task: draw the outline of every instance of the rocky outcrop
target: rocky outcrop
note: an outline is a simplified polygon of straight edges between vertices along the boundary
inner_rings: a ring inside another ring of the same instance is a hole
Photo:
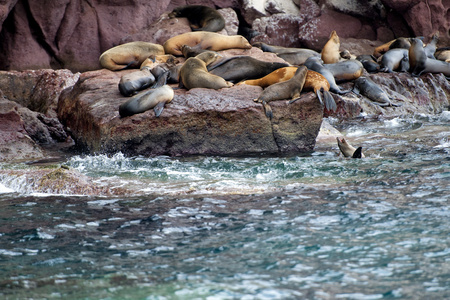
[[[440,32],[441,40],[438,46],[448,46],[450,42],[450,20],[448,16],[450,8],[447,1],[431,0],[406,1],[402,0],[373,0],[363,4],[355,0],[266,0],[260,1],[248,0],[158,1],[98,1],[74,0],[56,1],[4,0],[0,6],[0,70],[51,69],[65,68],[74,72],[100,69],[98,58],[102,52],[121,43],[138,39],[163,43],[167,36],[189,30],[185,19],[169,20],[163,17],[176,6],[188,4],[202,4],[221,9],[227,20],[227,35],[235,32],[237,27],[249,26],[260,34],[254,40],[283,46],[306,47],[320,51],[332,30],[336,30],[341,39],[365,39],[359,44],[364,45],[367,41],[378,45],[400,36],[424,36],[426,42],[436,30]]]

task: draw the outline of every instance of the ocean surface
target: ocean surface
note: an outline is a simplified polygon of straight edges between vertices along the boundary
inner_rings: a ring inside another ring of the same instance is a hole
[[[450,299],[450,111],[437,115],[423,115],[382,120],[358,120],[344,125],[333,119],[326,120],[340,130],[351,144],[364,147],[365,159],[346,159],[340,156],[334,138],[319,140],[314,152],[304,155],[281,157],[197,157],[181,158],[159,157],[126,157],[120,153],[113,155],[65,155],[57,162],[90,177],[100,185],[126,188],[135,192],[125,196],[108,197],[37,193],[24,180],[1,177],[0,182],[0,299]],[[2,163],[0,168],[13,168],[18,166]]]

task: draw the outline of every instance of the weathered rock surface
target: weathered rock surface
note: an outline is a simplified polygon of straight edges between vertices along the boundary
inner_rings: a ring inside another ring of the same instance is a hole
[[[78,83],[70,90],[61,95],[58,110],[59,119],[70,129],[77,144],[91,153],[102,152],[111,153],[120,151],[128,155],[143,155],[147,156],[164,155],[178,156],[183,155],[242,155],[268,153],[312,152],[322,119],[322,107],[314,95],[310,94],[290,106],[286,101],[276,101],[271,104],[274,114],[272,121],[267,118],[261,105],[253,101],[262,91],[261,87],[249,86],[236,86],[219,90],[199,89],[186,90],[182,89],[175,90],[175,97],[166,107],[158,119],[152,110],[126,118],[120,118],[118,112],[119,105],[126,100],[118,91],[117,86],[121,75],[128,71],[113,72],[105,70],[82,73]]]

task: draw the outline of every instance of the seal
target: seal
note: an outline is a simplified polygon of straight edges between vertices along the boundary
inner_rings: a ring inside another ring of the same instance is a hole
[[[156,81],[155,76],[151,72],[150,67],[146,66],[137,71],[123,75],[120,80],[118,86],[120,93],[124,96],[128,97],[133,95],[140,91],[149,87]]]
[[[386,53],[382,55],[380,62],[380,71],[383,72],[391,73],[394,71],[398,71],[403,72],[408,71],[409,61],[409,54],[407,49],[398,48],[392,49],[387,51]]]
[[[217,59],[218,54],[214,52],[209,51],[200,54],[197,56],[188,58],[182,66],[180,70],[180,81],[181,85],[179,86],[184,86],[186,89],[199,88],[219,89],[233,86],[233,83],[227,81],[221,77],[213,74],[209,73],[207,69],[207,65]]]
[[[439,48],[436,50],[435,57],[436,59],[450,63],[450,47],[442,47],[444,48]]]
[[[222,15],[215,9],[207,6],[199,5],[187,5],[185,6],[181,6],[174,9],[167,15],[171,18],[176,18],[183,17],[187,18],[191,26],[192,31],[203,31],[216,32],[224,29],[225,25],[225,21]]]
[[[100,65],[104,68],[115,71],[120,70],[127,68],[139,68],[145,59],[152,55],[165,55],[163,46],[157,44],[139,41],[136,41],[116,46],[107,50],[100,55],[99,59]]]
[[[196,46],[201,49],[216,51],[230,49],[235,48],[244,49],[248,49],[252,48],[249,42],[244,37],[240,35],[236,35],[228,36],[213,32],[199,31],[195,32],[189,32],[185,33],[169,38],[163,45],[164,50],[166,54],[172,54],[178,56],[182,56],[182,46],[187,45],[191,47],[195,47]]]
[[[400,48],[401,49],[407,49],[411,46],[411,42],[412,38],[399,37],[399,38],[393,40],[375,48],[373,54],[376,58],[378,58],[383,54],[392,49]]]
[[[364,66],[357,60],[351,59],[335,63],[322,65],[331,72],[335,78],[336,82],[340,82],[353,80],[358,78],[362,75],[364,70]]]
[[[209,66],[208,69],[210,73],[221,77],[228,81],[235,83],[239,82],[243,80],[260,78],[270,73],[275,70],[280,68],[290,66],[286,63],[274,62],[270,62],[262,61],[252,57],[248,56],[237,56],[224,59],[219,61],[215,64]]]
[[[321,58],[324,63],[325,64],[329,64],[336,63],[339,61],[340,57],[340,50],[339,52],[340,44],[340,40],[335,30],[333,30],[330,35],[329,39],[322,49],[321,54]]]
[[[318,57],[311,57],[309,58],[308,58],[304,65],[310,70],[316,71],[317,72],[323,75],[329,83],[330,85],[330,91],[337,94],[345,94],[351,91],[352,90],[341,90],[339,86],[337,85],[334,77],[331,71],[326,68],[325,67],[322,60]]]
[[[347,142],[344,138],[340,139],[339,137],[336,137],[337,143],[340,150],[344,157],[359,158],[365,158],[365,156],[362,152],[362,147],[355,148]]]
[[[265,89],[263,91],[257,99],[254,99],[255,102],[262,103],[265,111],[266,116],[270,119],[272,119],[273,115],[272,109],[268,103],[271,101],[287,99],[295,99],[299,97],[306,79],[308,69],[304,66],[300,66],[296,71],[293,77],[286,81],[277,83],[269,86]]]
[[[367,72],[371,73],[375,73],[379,71],[380,67],[380,66],[377,62],[375,57],[372,55],[358,55],[357,57],[356,55],[356,60],[360,61],[363,65]]]
[[[353,92],[358,95],[363,95],[369,99],[375,104],[382,107],[392,106],[395,107],[399,106],[391,102],[389,97],[385,91],[368,77],[362,76],[355,80]]]
[[[162,86],[148,91],[143,91],[135,95],[125,102],[119,106],[119,113],[121,117],[125,117],[144,112],[148,110],[153,108],[156,117],[160,116],[164,108],[164,104],[171,102],[174,96],[174,92],[172,88],[166,84]]]

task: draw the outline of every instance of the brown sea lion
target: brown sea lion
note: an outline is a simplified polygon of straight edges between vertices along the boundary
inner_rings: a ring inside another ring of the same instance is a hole
[[[339,86],[336,83],[336,81],[331,71],[326,68],[325,67],[322,60],[320,58],[316,57],[311,57],[309,58],[308,58],[304,65],[310,70],[316,71],[317,72],[321,74],[326,78],[330,85],[330,91],[334,93],[340,94],[344,94],[350,92],[350,90],[341,90]]]
[[[152,68],[160,64],[165,64],[163,63],[169,64],[173,64],[173,65],[179,62],[179,60],[174,56],[170,54],[165,54],[163,55],[152,55],[145,59],[142,63],[140,67],[140,68],[147,67],[145,66],[150,67]]]
[[[328,64],[337,63],[340,59],[340,50],[339,52],[340,45],[340,41],[338,36],[335,30],[333,30],[330,35],[329,39],[322,49],[321,54],[321,59],[323,60],[324,64]]]
[[[356,148],[349,144],[344,138],[340,139],[339,137],[336,138],[338,146],[341,152],[344,156],[344,157],[359,158],[365,158],[365,156],[362,152],[362,147],[360,147]]]
[[[268,86],[261,94],[258,98],[254,100],[255,102],[262,103],[267,117],[272,119],[273,115],[272,109],[268,103],[271,101],[287,99],[295,99],[299,97],[306,79],[308,69],[304,66],[300,66],[296,71],[293,77],[287,81],[281,82]]]
[[[436,51],[435,55],[436,59],[450,63],[450,47],[444,47],[442,48],[438,48]]]
[[[222,30],[225,26],[225,21],[222,15],[215,9],[207,6],[199,5],[188,5],[175,8],[172,12],[167,15],[172,18],[184,17],[188,19],[190,24],[193,31],[203,31],[216,32]]]
[[[100,55],[99,60],[102,67],[115,71],[120,70],[127,68],[140,68],[141,64],[151,55],[164,55],[164,49],[161,45],[157,44],[139,41],[136,41],[116,46],[107,50]]]
[[[181,51],[183,55],[186,59],[192,57],[194,57],[201,53],[207,51],[211,51],[209,50],[202,49],[198,47],[191,47],[187,45],[183,45],[182,44]]]
[[[235,35],[229,36],[216,33],[212,32],[198,31],[196,32],[189,32],[178,35],[168,39],[163,46],[166,54],[172,54],[178,56],[182,56],[182,46],[187,45],[191,47],[195,47],[196,46],[202,49],[216,51],[235,48],[245,49],[249,49],[252,47],[248,41],[244,37],[240,35]]]
[[[255,79],[260,78],[270,73],[275,70],[280,68],[290,66],[286,63],[274,62],[270,62],[259,60],[255,58],[248,56],[236,56],[221,60],[214,64],[209,66],[208,69],[210,73],[221,77],[228,81],[236,83],[248,79]]]
[[[200,54],[195,57],[188,58],[182,66],[180,70],[180,77],[182,85],[187,89],[198,88],[220,89],[233,86],[232,82],[227,82],[226,80],[219,76],[209,73],[207,69],[207,65],[217,59],[218,54],[212,51],[208,51]]]
[[[357,79],[362,75],[364,70],[364,66],[357,60],[352,59],[348,60],[342,61],[336,63],[328,64],[324,64],[323,66],[330,71],[333,75],[337,83],[338,82],[347,81]]]
[[[159,117],[164,108],[164,104],[171,102],[174,96],[174,92],[172,88],[167,85],[163,85],[163,86],[153,89],[147,91],[143,91],[135,95],[125,102],[119,106],[119,113],[121,117],[125,117],[144,112],[148,110],[153,108],[155,112],[155,116]]]

